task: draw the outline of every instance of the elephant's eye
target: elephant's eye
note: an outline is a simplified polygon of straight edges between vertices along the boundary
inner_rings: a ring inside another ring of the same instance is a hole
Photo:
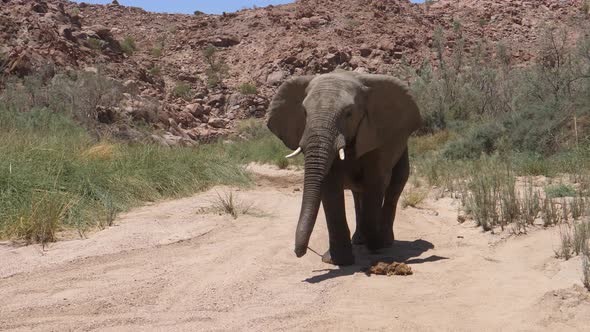
[[[347,110],[345,113],[345,115],[348,119],[349,118],[352,116],[352,112],[351,110]]]

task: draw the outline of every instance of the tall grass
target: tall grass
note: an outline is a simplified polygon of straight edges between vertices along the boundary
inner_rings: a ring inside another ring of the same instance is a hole
[[[54,240],[56,231],[61,227],[76,227],[82,231],[90,227],[104,227],[111,223],[116,213],[145,202],[170,197],[176,197],[190,194],[217,184],[247,184],[249,179],[240,163],[240,158],[234,156],[221,145],[202,146],[198,148],[185,147],[172,149],[148,144],[144,145],[109,142],[95,143],[88,133],[65,115],[45,109],[26,112],[15,111],[4,107],[0,109],[0,191],[0,237],[16,237],[32,242],[45,242]]]

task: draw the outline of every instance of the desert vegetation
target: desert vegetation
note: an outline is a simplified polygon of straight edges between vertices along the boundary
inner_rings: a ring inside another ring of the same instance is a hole
[[[437,28],[433,45],[437,58],[433,64],[427,61],[417,70],[409,69],[405,72],[411,83],[411,88],[421,107],[425,121],[422,134],[411,142],[415,171],[431,185],[442,187],[461,200],[465,212],[486,230],[515,224],[518,232],[526,232],[526,224],[531,225],[540,217],[546,227],[587,215],[590,160],[590,137],[583,125],[590,117],[588,101],[585,97],[590,90],[590,59],[588,55],[589,38],[584,36],[572,41],[572,34],[560,29],[546,29],[545,38],[539,42],[539,58],[529,66],[513,66],[509,45],[501,42],[494,44],[484,41],[479,41],[477,53],[468,56],[462,52],[462,46],[450,52],[445,50],[448,34],[461,46],[463,42],[460,23],[456,22],[449,33]],[[535,177],[543,176],[546,184],[535,183]]]
[[[218,143],[200,146],[167,148],[145,139],[133,143],[124,141],[110,134],[109,127],[101,123],[101,106],[119,102],[124,91],[120,84],[97,73],[78,72],[44,81],[42,76],[33,76],[12,80],[0,97],[0,208],[0,237],[18,239],[28,242],[46,243],[56,240],[59,230],[76,229],[82,237],[87,230],[110,226],[118,213],[143,203],[169,197],[185,196],[217,184],[247,185],[250,180],[242,165],[251,161],[272,162],[279,156],[289,152],[257,122],[248,121],[240,124],[232,143]],[[233,198],[219,200],[220,207],[225,205],[242,212]],[[128,124],[134,120],[118,114],[110,123]],[[134,123],[141,130],[141,123]],[[181,94],[188,93],[181,88]]]
[[[589,286],[588,239],[588,221],[590,202],[590,138],[588,134],[590,78],[589,38],[562,29],[546,28],[543,38],[537,43],[539,57],[527,66],[514,66],[509,43],[503,42],[493,43],[483,40],[478,42],[477,52],[468,55],[462,52],[464,41],[458,21],[452,30],[445,32],[438,27],[432,46],[438,58],[433,62],[425,61],[419,69],[407,68],[398,75],[406,75],[423,113],[425,124],[421,134],[411,140],[411,149],[415,177],[421,178],[429,185],[437,188],[439,197],[448,195],[461,201],[460,223],[470,218],[485,231],[508,231],[514,234],[525,234],[529,228],[558,226],[561,231],[562,243],[555,256],[567,259],[575,255],[582,255],[585,286]],[[417,189],[412,188],[401,202],[410,207]],[[449,52],[445,47],[449,36],[459,47]]]

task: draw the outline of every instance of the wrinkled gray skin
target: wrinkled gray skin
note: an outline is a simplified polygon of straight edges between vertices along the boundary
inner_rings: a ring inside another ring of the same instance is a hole
[[[407,180],[409,172],[407,141],[411,133],[418,129],[422,122],[418,108],[402,83],[393,77],[382,75],[361,74],[344,71],[338,71],[329,74],[297,77],[287,81],[280,87],[269,108],[270,114],[267,126],[285,145],[294,150],[301,147],[305,158],[303,199],[296,231],[295,250],[297,257],[305,255],[321,202],[324,208],[329,232],[329,249],[322,258],[324,262],[339,265],[354,264],[350,232],[345,218],[344,189],[352,190],[354,197],[357,227],[353,239],[354,244],[365,244],[372,251],[391,245],[394,239],[393,224],[397,202]],[[344,148],[345,160],[340,160],[338,151]]]

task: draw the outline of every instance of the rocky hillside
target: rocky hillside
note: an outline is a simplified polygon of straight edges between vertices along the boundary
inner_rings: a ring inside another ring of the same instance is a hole
[[[464,38],[464,52],[472,52],[479,40],[508,43],[513,61],[525,63],[535,57],[533,50],[545,25],[559,25],[574,26],[589,15],[583,0],[546,0],[524,1],[486,0],[440,0],[417,5],[404,0],[300,0],[293,4],[252,9],[220,15],[179,15],[151,13],[138,8],[121,6],[116,3],[105,5],[78,4],[62,0],[0,0],[0,69],[7,75],[22,76],[40,71],[44,75],[52,75],[54,71],[69,70],[99,71],[122,82],[127,89],[136,93],[138,98],[154,100],[160,105],[154,125],[168,132],[168,145],[179,141],[204,140],[231,132],[234,118],[263,117],[271,94],[283,80],[292,75],[328,72],[338,68],[367,72],[389,73],[403,63],[415,66],[437,56],[431,47],[437,25],[446,31],[448,49],[452,49],[460,37]],[[134,113],[141,103],[128,103],[123,112]],[[212,45],[207,55],[203,54]]]

